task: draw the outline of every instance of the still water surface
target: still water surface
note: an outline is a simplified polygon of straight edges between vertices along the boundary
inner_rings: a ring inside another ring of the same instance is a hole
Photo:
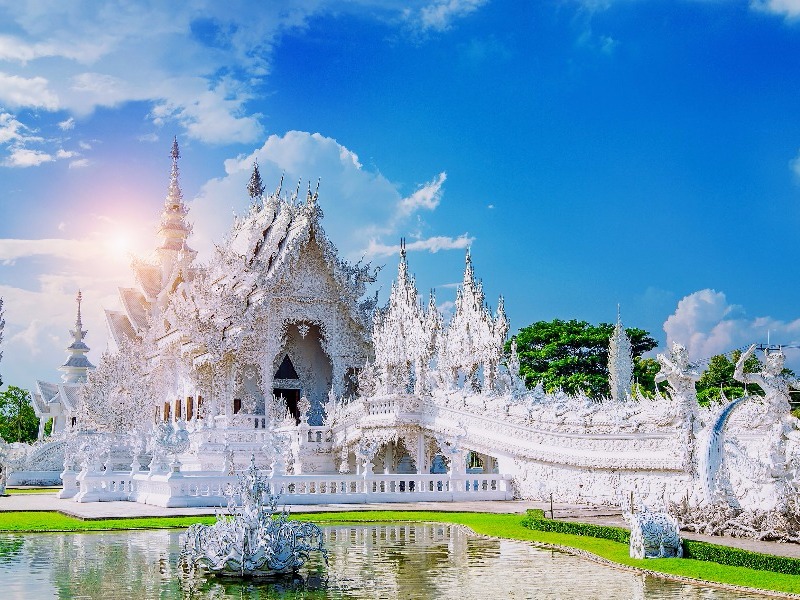
[[[664,581],[633,573],[619,571],[559,552],[536,549],[523,542],[479,538],[456,526],[421,524],[323,527],[331,560],[326,572],[316,560],[301,571],[305,581],[236,583],[185,575],[177,568],[181,532],[157,531],[113,533],[0,535],[0,596],[3,600],[21,598],[84,598],[88,599],[141,598],[274,598],[291,599],[310,598],[363,599],[388,598],[413,599],[470,599],[543,598],[549,599],[636,598],[726,599],[754,597],[739,593]]]

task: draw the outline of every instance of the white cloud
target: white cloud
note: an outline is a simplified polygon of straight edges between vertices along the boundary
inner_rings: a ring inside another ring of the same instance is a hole
[[[40,108],[47,110],[57,110],[59,106],[58,96],[49,88],[47,79],[38,76],[30,78],[0,72],[0,101],[11,107]]]
[[[75,126],[75,120],[71,117],[67,119],[58,123],[58,127],[63,131],[73,130]]]
[[[49,256],[57,258],[82,261],[92,259],[98,255],[98,246],[94,241],[53,238],[54,239],[0,239],[0,263],[9,264],[13,263],[19,259],[37,256]],[[61,223],[58,229],[62,230]]]
[[[433,210],[440,204],[442,192],[441,188],[446,178],[446,172],[441,172],[436,178],[422,186],[411,195],[401,200],[397,210],[401,216],[407,216],[415,212],[420,209]]]
[[[788,19],[794,19],[800,16],[800,0],[752,0],[750,4],[751,8],[758,11],[766,12],[783,16]]]
[[[92,146],[89,142],[83,141],[79,141],[78,146],[83,150],[89,150],[93,147]]]
[[[37,166],[46,162],[50,162],[54,160],[53,156],[45,152],[23,148],[14,148],[9,155],[3,162],[4,166],[25,168],[26,167]]]
[[[0,144],[22,141],[28,136],[28,128],[23,124],[13,115],[3,111],[0,115]]]
[[[444,236],[435,236],[425,239],[418,240],[406,245],[406,251],[427,251],[431,253],[435,253],[444,250],[461,249],[465,249],[471,246],[476,238],[468,236],[466,233],[455,238]],[[388,256],[399,254],[400,250],[400,245],[386,245],[371,239],[364,255],[371,257],[377,257]]]
[[[688,295],[679,301],[675,312],[669,316],[664,325],[668,345],[675,341],[686,346],[693,360],[703,359],[756,343],[766,343],[768,335],[773,343],[796,345],[800,340],[800,319],[787,322],[767,316],[752,318],[746,316],[742,307],[728,302],[724,293],[709,289],[704,289]]]
[[[79,156],[78,152],[65,150],[62,148],[58,149],[54,154],[39,150],[34,150],[18,146],[12,146],[9,156],[5,160],[2,164],[8,167],[27,167],[38,166],[47,162],[72,158]],[[90,163],[85,159],[79,159],[70,162],[70,168],[86,166]]]
[[[75,169],[84,168],[90,165],[90,161],[86,158],[82,158],[76,160],[70,161],[68,168],[71,169]]]
[[[70,116],[58,123],[61,128],[74,125],[73,117],[91,114],[97,107],[114,107],[136,100],[151,105],[150,118],[154,123],[179,123],[190,137],[209,143],[250,143],[263,134],[260,114],[250,112],[249,101],[263,93],[264,78],[269,74],[274,50],[286,33],[305,28],[313,17],[332,12],[349,11],[387,22],[410,22],[423,31],[444,31],[457,19],[473,13],[485,0],[381,0],[359,0],[351,5],[327,0],[292,0],[287,3],[263,3],[254,8],[247,3],[185,3],[141,2],[133,6],[120,0],[97,5],[83,2],[63,2],[44,5],[28,2],[4,3],[0,6],[0,21],[10,33],[0,34],[0,59],[4,66],[0,78],[0,102],[12,107],[67,111]]]
[[[137,141],[152,143],[159,141],[159,136],[155,133],[150,133],[144,134],[137,137]]]
[[[417,26],[423,30],[444,31],[450,28],[454,20],[461,18],[474,12],[481,6],[485,4],[486,0],[438,0],[428,5],[421,8],[418,13],[409,13],[415,19]]]

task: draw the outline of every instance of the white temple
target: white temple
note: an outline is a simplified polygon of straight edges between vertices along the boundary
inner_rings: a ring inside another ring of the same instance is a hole
[[[421,300],[402,245],[397,273],[385,308],[366,293],[376,274],[370,266],[343,262],[322,228],[318,191],[284,193],[281,187],[266,196],[256,165],[248,188],[252,201],[248,213],[238,218],[208,265],[199,265],[188,241],[191,231],[179,184],[177,141],[172,148],[172,171],[153,258],[133,262],[136,286],[120,289],[121,310],[105,313],[117,350],[106,353],[83,387],[79,402],[62,398],[63,409],[45,409],[56,396],[39,387],[37,414],[74,416],[56,442],[64,451],[63,497],[83,501],[122,499],[168,506],[219,505],[234,474],[254,459],[287,503],[367,502],[523,498],[600,504],[697,507],[724,506],[750,512],[795,510],[800,431],[786,404],[789,387],[800,383],[779,373],[780,354],[769,355],[762,375],[746,375],[765,390],[767,398],[745,397],[724,405],[698,406],[694,388],[697,375],[680,345],[658,358],[670,392],[650,399],[632,391],[631,345],[619,318],[610,342],[611,397],[599,401],[580,395],[524,388],[515,347],[503,352],[509,329],[502,297],[494,314],[489,310],[469,252],[451,320],[444,324],[434,296]],[[85,348],[79,314],[70,355],[77,360]],[[59,387],[74,394],[73,382],[65,380]]]

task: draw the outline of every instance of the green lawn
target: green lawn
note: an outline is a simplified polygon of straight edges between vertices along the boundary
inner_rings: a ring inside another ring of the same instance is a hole
[[[671,559],[637,560],[629,558],[627,545],[602,539],[575,535],[533,530],[521,525],[523,515],[507,514],[396,511],[354,511],[337,513],[316,513],[294,514],[294,518],[325,524],[368,522],[424,521],[459,524],[467,526],[479,534],[491,536],[581,549],[619,564],[642,568],[666,574],[684,576],[702,580],[791,593],[800,593],[800,577],[739,567],[726,566],[692,559]],[[83,521],[52,512],[0,512],[0,531],[11,532],[52,531],[86,531],[165,528],[184,528],[195,522],[212,523],[215,517],[175,517],[128,519],[112,519]]]
[[[185,528],[194,523],[211,523],[215,522],[215,517],[168,517],[146,518],[83,520],[67,516],[57,512],[0,512],[0,532],[72,532],[143,529]]]
[[[6,487],[6,493],[10,495],[23,494],[40,494],[55,493],[61,490],[61,487],[42,487],[20,488],[10,488]]]

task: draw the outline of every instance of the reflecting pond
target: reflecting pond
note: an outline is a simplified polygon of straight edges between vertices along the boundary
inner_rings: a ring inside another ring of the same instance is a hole
[[[187,575],[178,568],[181,531],[154,531],[105,533],[0,535],[0,588],[3,598],[337,598],[345,599],[378,598],[426,599],[529,598],[646,598],[725,599],[754,597],[730,591],[665,581],[634,573],[620,571],[560,552],[537,549],[526,543],[477,537],[457,525],[407,524],[323,527],[331,559],[327,572],[317,560],[308,563],[297,580],[233,582]]]

